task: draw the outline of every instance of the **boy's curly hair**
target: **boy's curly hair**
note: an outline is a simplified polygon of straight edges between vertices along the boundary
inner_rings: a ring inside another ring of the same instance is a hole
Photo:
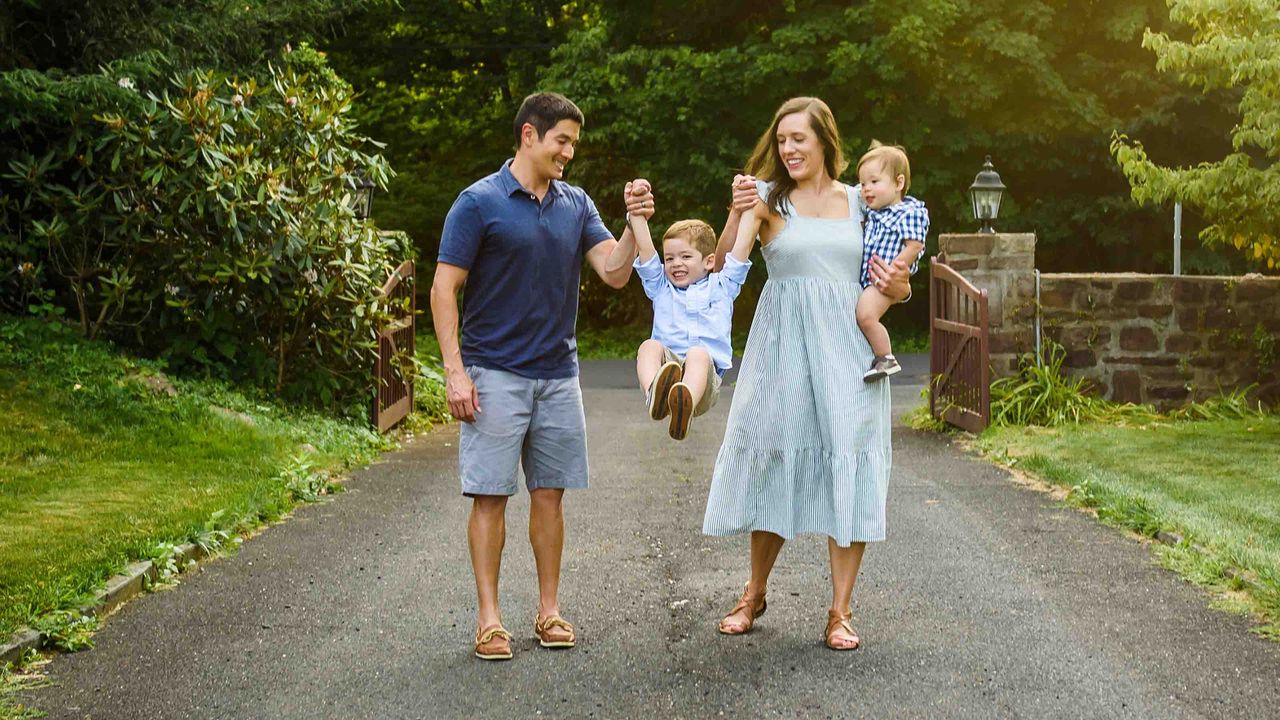
[[[696,250],[704,256],[714,253],[717,246],[717,238],[711,226],[702,220],[694,219],[686,219],[672,224],[663,235],[663,241],[675,237],[680,237],[684,239]]]
[[[878,161],[882,163],[882,167],[886,170],[895,178],[901,174],[904,178],[904,186],[901,194],[905,196],[910,187],[911,181],[911,175],[909,161],[905,149],[897,145],[886,145],[877,140],[872,140],[868,151],[862,156],[857,165],[856,171],[860,172],[862,166],[871,161]]]

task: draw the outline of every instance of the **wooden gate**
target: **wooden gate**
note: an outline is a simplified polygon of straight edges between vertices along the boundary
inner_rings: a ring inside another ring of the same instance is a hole
[[[415,289],[415,267],[413,261],[405,261],[395,271],[379,291],[380,296],[389,306],[394,319],[379,331],[377,337],[378,348],[375,370],[375,393],[371,414],[371,423],[382,433],[395,425],[413,410],[413,388],[412,371],[407,381],[401,363],[411,362],[416,350],[415,339],[416,296]]]
[[[960,428],[976,433],[982,431],[990,422],[990,378],[988,324],[988,296],[986,290],[979,290],[953,269],[934,257],[930,263],[930,411],[932,415]]]

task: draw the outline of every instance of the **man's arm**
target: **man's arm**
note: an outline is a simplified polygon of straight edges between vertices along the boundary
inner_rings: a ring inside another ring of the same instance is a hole
[[[598,243],[587,251],[586,257],[589,263],[603,281],[612,288],[619,289],[625,286],[629,280],[632,272],[632,263],[637,254],[636,238],[629,226],[624,229],[620,240],[609,239]],[[634,218],[638,216],[647,220],[654,214],[654,202],[651,187],[647,180],[637,179],[627,185],[625,195],[627,212]]]
[[[430,295],[430,302],[434,328],[440,348],[446,376],[446,397],[450,412],[456,419],[466,422],[474,422],[476,413],[480,412],[477,390],[465,370],[460,352],[459,335],[459,314],[457,294],[465,283],[470,270],[441,262],[437,264]]]

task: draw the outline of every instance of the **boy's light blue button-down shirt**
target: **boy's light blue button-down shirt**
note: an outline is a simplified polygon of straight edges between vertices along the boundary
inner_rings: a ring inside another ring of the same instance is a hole
[[[706,348],[720,374],[732,367],[731,326],[733,301],[739,293],[751,264],[728,255],[722,272],[712,273],[686,288],[677,288],[667,278],[660,257],[656,254],[646,262],[636,259],[633,265],[646,293],[653,303],[654,317],[651,335],[683,360],[690,348],[700,346]]]

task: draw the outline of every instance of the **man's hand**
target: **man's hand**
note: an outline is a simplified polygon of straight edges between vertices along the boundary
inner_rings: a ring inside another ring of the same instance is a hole
[[[869,264],[869,273],[873,286],[886,296],[898,302],[906,300],[911,293],[909,280],[910,276],[910,266],[903,258],[897,258],[891,263],[887,263],[877,255],[872,255]]]
[[[756,177],[749,175],[735,175],[732,186],[733,196],[731,210],[741,213],[753,209],[759,200],[756,184]]]
[[[469,376],[464,372],[447,372],[446,387],[446,398],[450,413],[457,419],[461,421],[471,423],[475,421],[475,415],[481,411],[478,400],[478,392]]]
[[[624,192],[626,212],[633,216],[642,217],[647,220],[652,218],[655,211],[655,204],[651,186],[649,182],[642,178],[638,178],[627,183]]]

